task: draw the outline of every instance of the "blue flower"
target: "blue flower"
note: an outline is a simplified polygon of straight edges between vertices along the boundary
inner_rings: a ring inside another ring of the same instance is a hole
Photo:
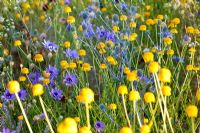
[[[67,74],[66,75],[64,79],[64,83],[65,82],[67,86],[71,86],[76,84],[78,81],[78,80],[74,74],[69,73]]]
[[[55,88],[53,89],[52,89],[50,93],[52,98],[56,100],[61,100],[62,96],[63,98],[62,90],[60,90],[56,88]]]
[[[2,133],[16,133],[16,131],[12,131],[8,128],[3,128],[3,129]]]
[[[99,106],[102,112],[106,112],[106,109],[104,104],[100,104]]]
[[[49,64],[49,66],[46,70],[47,73],[50,73],[50,79],[52,79],[56,77],[57,77],[58,73],[58,71],[55,66],[50,66]]]
[[[25,98],[27,95],[26,90],[25,89],[21,89],[19,93],[18,92],[19,97],[21,100],[25,100]]]
[[[183,38],[185,42],[190,42],[191,41],[191,37],[187,35],[184,35],[184,38]]]
[[[6,90],[2,96],[1,97],[2,99],[6,101],[6,102],[11,101],[15,99],[15,95],[10,93],[8,89],[6,89]]]
[[[104,130],[105,126],[105,124],[101,121],[97,121],[94,126],[98,132],[102,132]]]
[[[68,5],[69,4],[71,4],[71,0],[65,0],[64,3]]]
[[[39,79],[41,75],[37,72],[32,72],[28,74],[28,78],[29,78],[32,84],[38,83],[39,81]]]
[[[71,50],[69,47],[64,53],[67,58],[76,59],[80,58],[79,57],[79,55],[77,51],[75,50]]]
[[[58,47],[58,45],[53,42],[51,42],[48,40],[49,41],[44,40],[43,45],[45,48],[52,52],[53,50],[54,52],[57,51]]]

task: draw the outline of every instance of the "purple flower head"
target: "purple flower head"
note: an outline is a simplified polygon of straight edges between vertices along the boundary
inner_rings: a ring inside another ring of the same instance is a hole
[[[37,72],[32,72],[28,74],[28,78],[29,78],[32,84],[38,83],[39,82],[40,74]]]
[[[71,0],[65,0],[65,4],[67,4],[67,5],[71,4]]]
[[[12,131],[8,128],[3,128],[3,129],[2,133],[16,133],[16,131]]]
[[[65,54],[67,58],[76,59],[80,56],[79,55],[77,51],[76,50],[72,50],[68,48],[64,53]]]
[[[42,114],[36,115],[33,117],[33,120],[36,121],[44,120],[45,118],[45,114],[43,112]]]
[[[61,100],[62,96],[63,97],[62,92],[63,91],[56,88],[54,89],[52,89],[50,93],[52,98],[56,100]]]
[[[49,66],[46,70],[47,73],[50,73],[50,79],[52,79],[56,77],[57,77],[58,73],[58,71],[56,67],[54,66],[50,66],[49,64]]]
[[[11,101],[15,99],[15,95],[10,93],[8,89],[6,89],[6,90],[2,96],[1,97],[2,99],[6,101],[6,102]]]
[[[191,42],[191,37],[187,35],[184,35],[184,41],[187,42]]]
[[[25,98],[27,95],[26,90],[25,89],[21,89],[19,93],[18,94],[21,100],[25,100]]]
[[[95,127],[98,132],[102,132],[104,130],[105,126],[105,124],[101,121],[97,121],[94,126],[95,126]]]
[[[64,79],[64,83],[65,82],[67,86],[71,86],[77,83],[78,81],[78,80],[74,74],[69,73],[67,74],[66,75]]]
[[[44,40],[43,44],[45,48],[52,52],[53,50],[54,52],[57,51],[58,47],[58,45],[53,42],[48,41]]]

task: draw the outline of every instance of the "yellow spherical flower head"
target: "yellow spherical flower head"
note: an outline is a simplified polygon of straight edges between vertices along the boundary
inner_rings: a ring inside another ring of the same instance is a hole
[[[131,128],[127,127],[122,127],[119,132],[120,133],[133,133]]]
[[[21,116],[18,116],[18,120],[21,121],[24,119],[23,115],[19,115]]]
[[[179,24],[180,23],[180,19],[179,18],[175,18],[170,22],[173,23],[175,25]]]
[[[140,95],[138,91],[132,90],[129,94],[129,100],[131,101],[135,101],[140,100]]]
[[[79,133],[92,133],[92,131],[86,126],[79,128]]]
[[[60,67],[63,69],[69,68],[69,65],[67,61],[66,60],[62,60],[61,62],[60,60]]]
[[[78,130],[76,121],[72,118],[68,117],[69,118],[66,118],[58,125],[57,130],[58,133],[78,133]]]
[[[148,68],[149,72],[152,73],[157,73],[159,70],[160,66],[159,66],[158,62],[153,62],[155,61],[151,62],[150,61]]]
[[[186,70],[188,71],[192,71],[194,67],[194,66],[190,64],[186,66]]]
[[[72,11],[71,7],[67,6],[65,7],[64,8],[64,12],[67,13],[73,12]]]
[[[197,106],[193,105],[189,105],[188,107],[187,105],[186,112],[188,116],[189,117],[196,118],[198,115],[198,110]]]
[[[143,55],[144,62],[146,63],[150,62],[154,60],[154,54],[151,52],[145,52]]]
[[[112,110],[116,110],[117,106],[116,104],[112,103],[109,105],[109,109]]]
[[[80,117],[74,117],[74,119],[77,123],[80,122]]]
[[[80,91],[80,93],[78,97],[79,97],[79,102],[81,102],[87,104],[88,104],[94,101],[94,93],[92,89],[88,88],[82,88]]]
[[[135,70],[133,71],[128,73],[127,76],[127,80],[132,82],[133,81],[137,80],[138,79],[137,75],[137,71]]]
[[[30,9],[30,4],[26,2],[25,2],[21,4],[21,8],[25,11],[28,11],[26,10]]]
[[[86,55],[86,51],[84,49],[80,49],[79,52],[80,57],[81,56],[85,56]]]
[[[9,93],[14,94],[14,93],[18,93],[20,90],[20,85],[18,81],[14,80],[10,81],[9,81],[7,85],[7,87],[9,91]]]
[[[26,81],[26,77],[24,76],[20,76],[18,80],[21,82],[22,82]]]
[[[83,63],[82,66],[82,70],[87,72],[88,71],[92,70],[91,69],[91,65],[88,63]]]
[[[196,97],[199,102],[200,100],[200,87],[198,90],[197,88]]]
[[[43,55],[41,54],[37,54],[34,56],[34,60],[37,62],[41,62],[44,61]]]
[[[67,21],[68,24],[72,24],[75,23],[75,18],[72,16],[68,16],[66,21]]]
[[[150,127],[149,126],[145,124],[146,125],[142,125],[140,129],[140,133],[150,133]]]
[[[194,30],[195,29],[191,26],[187,26],[189,27],[186,27],[186,33],[193,34]]]
[[[72,44],[68,41],[65,41],[63,45],[64,45],[65,48],[69,48],[71,45]]]
[[[154,25],[154,21],[151,19],[147,19],[146,22],[147,25]]]
[[[137,25],[136,22],[130,22],[129,26],[132,28],[136,28]]]
[[[23,69],[22,67],[21,73],[24,74],[28,74],[29,73],[29,69],[25,67]]]
[[[137,36],[138,36],[137,33],[132,33],[129,38],[129,41],[133,41],[136,40]]]
[[[130,73],[130,69],[128,67],[124,67],[124,73],[126,74]]]
[[[171,56],[174,55],[174,50],[173,49],[169,49],[168,51],[167,49],[167,55]]]
[[[163,40],[163,41],[165,45],[169,45],[172,44],[172,39],[168,37],[165,37]]]
[[[115,25],[112,27],[114,32],[117,33],[115,32],[119,32],[120,28],[117,26]]]
[[[20,40],[15,40],[14,45],[15,46],[21,46],[22,44]]]
[[[196,51],[197,50],[193,47],[189,49],[189,52],[192,54],[194,54]]]
[[[170,96],[171,94],[171,87],[169,86],[163,86],[161,87],[162,93],[164,96]]]
[[[125,15],[121,15],[120,18],[121,21],[126,21],[127,20],[127,16]]]
[[[146,25],[141,25],[139,28],[140,31],[145,31],[146,29]]]
[[[99,67],[102,69],[106,69],[107,68],[106,64],[102,63],[101,63]]]
[[[33,96],[39,96],[43,94],[44,92],[44,88],[41,84],[37,83],[39,84],[35,84],[32,86],[32,90]]]
[[[159,14],[158,16],[157,14],[157,19],[163,20],[164,18],[164,16]]]
[[[123,85],[122,85],[118,87],[118,94],[125,95],[123,94],[128,94],[128,91],[127,86]]]
[[[144,99],[146,103],[154,103],[155,101],[155,97],[153,93],[151,92],[146,92],[144,95]]]
[[[77,64],[73,62],[70,62],[69,64],[69,68],[72,69],[73,69],[77,68]]]
[[[166,68],[162,68],[162,70],[161,68],[158,74],[158,79],[162,82],[171,82],[171,74],[170,70]]]

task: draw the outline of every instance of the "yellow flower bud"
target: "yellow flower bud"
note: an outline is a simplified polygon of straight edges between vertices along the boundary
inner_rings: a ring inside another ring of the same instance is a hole
[[[42,85],[38,83],[39,84],[35,84],[32,86],[32,90],[33,96],[39,96],[43,94],[44,93],[44,89]]]
[[[165,45],[169,45],[172,44],[172,39],[168,37],[165,37],[163,40],[163,41]]]
[[[65,69],[69,67],[69,65],[67,61],[66,60],[62,60],[61,62],[60,60],[60,65],[62,69]]]
[[[28,74],[29,73],[29,69],[25,67],[24,68],[23,67],[21,71],[22,73],[23,74]]]
[[[138,91],[133,90],[133,92],[132,90],[129,94],[129,100],[131,101],[135,101],[140,100],[140,95]]]
[[[26,77],[24,76],[20,76],[19,79],[19,81],[23,82],[26,81]]]
[[[146,103],[149,103],[153,102],[154,104],[155,100],[155,97],[153,93],[151,92],[146,92],[144,95],[144,99]]]
[[[67,42],[63,42],[65,43],[63,44],[65,48],[69,48],[71,44],[69,41],[65,41]]]
[[[21,116],[18,116],[18,120],[21,121],[24,119],[23,115],[19,115]]]
[[[162,70],[161,68],[158,74],[158,79],[162,82],[171,82],[171,74],[170,70],[166,68],[162,68]]]
[[[81,56],[85,56],[86,55],[86,51],[84,49],[80,49],[82,50],[79,50],[79,55]]]
[[[140,31],[145,31],[146,29],[146,25],[141,25],[139,28]]]
[[[44,61],[42,54],[37,54],[34,56],[34,60],[37,62],[41,62]]]
[[[145,52],[143,55],[144,62],[146,63],[150,62],[154,60],[154,54],[151,52]]]
[[[170,96],[171,94],[171,90],[170,86],[163,86],[161,87],[162,93],[164,96]]]
[[[92,132],[88,127],[84,126],[84,127],[79,128],[79,133],[92,133]]]
[[[150,61],[148,68],[149,72],[152,73],[157,73],[159,70],[160,66],[159,66],[158,62],[153,62],[155,61],[151,62]]]
[[[132,82],[133,81],[137,80],[138,79],[137,75],[137,71],[135,70],[133,71],[128,73],[127,76],[127,80]]]
[[[88,88],[82,88],[80,91],[79,98],[79,102],[81,102],[87,104],[88,104],[94,101],[94,93],[92,89]]]
[[[14,45],[15,46],[21,46],[22,44],[20,40],[15,40]]]
[[[91,65],[88,63],[83,63],[82,66],[82,70],[87,72],[88,71],[92,70],[91,69]]]
[[[106,64],[102,63],[101,65],[100,63],[100,68],[102,69],[106,69],[107,68]]]
[[[112,103],[109,105],[109,109],[112,110],[116,110],[117,106],[116,104]]]
[[[150,127],[149,126],[145,124],[146,125],[142,125],[140,129],[140,133],[150,133]]]
[[[118,94],[125,95],[123,94],[128,94],[128,90],[126,86],[124,85],[120,85],[122,86],[119,86],[118,90]]]
[[[68,16],[66,21],[67,21],[68,24],[72,24],[75,23],[75,18],[72,16]]]
[[[78,133],[77,125],[76,121],[72,118],[68,117],[69,118],[66,118],[58,125],[57,130],[58,133]]]
[[[10,81],[9,81],[7,85],[7,87],[9,91],[11,94],[18,93],[20,90],[20,85],[18,81],[14,80]]]
[[[188,107],[187,105],[186,111],[187,115],[189,116],[187,117],[192,117],[196,118],[198,115],[198,110],[197,106],[193,105],[189,105]]]
[[[121,128],[119,133],[133,133],[131,128],[127,127],[123,127]]]

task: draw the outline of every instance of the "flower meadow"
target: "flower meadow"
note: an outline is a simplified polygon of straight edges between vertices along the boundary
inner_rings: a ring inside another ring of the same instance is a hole
[[[196,0],[0,0],[0,112],[0,133],[46,133],[200,133],[200,116],[199,112],[200,102],[200,8],[200,1]]]

